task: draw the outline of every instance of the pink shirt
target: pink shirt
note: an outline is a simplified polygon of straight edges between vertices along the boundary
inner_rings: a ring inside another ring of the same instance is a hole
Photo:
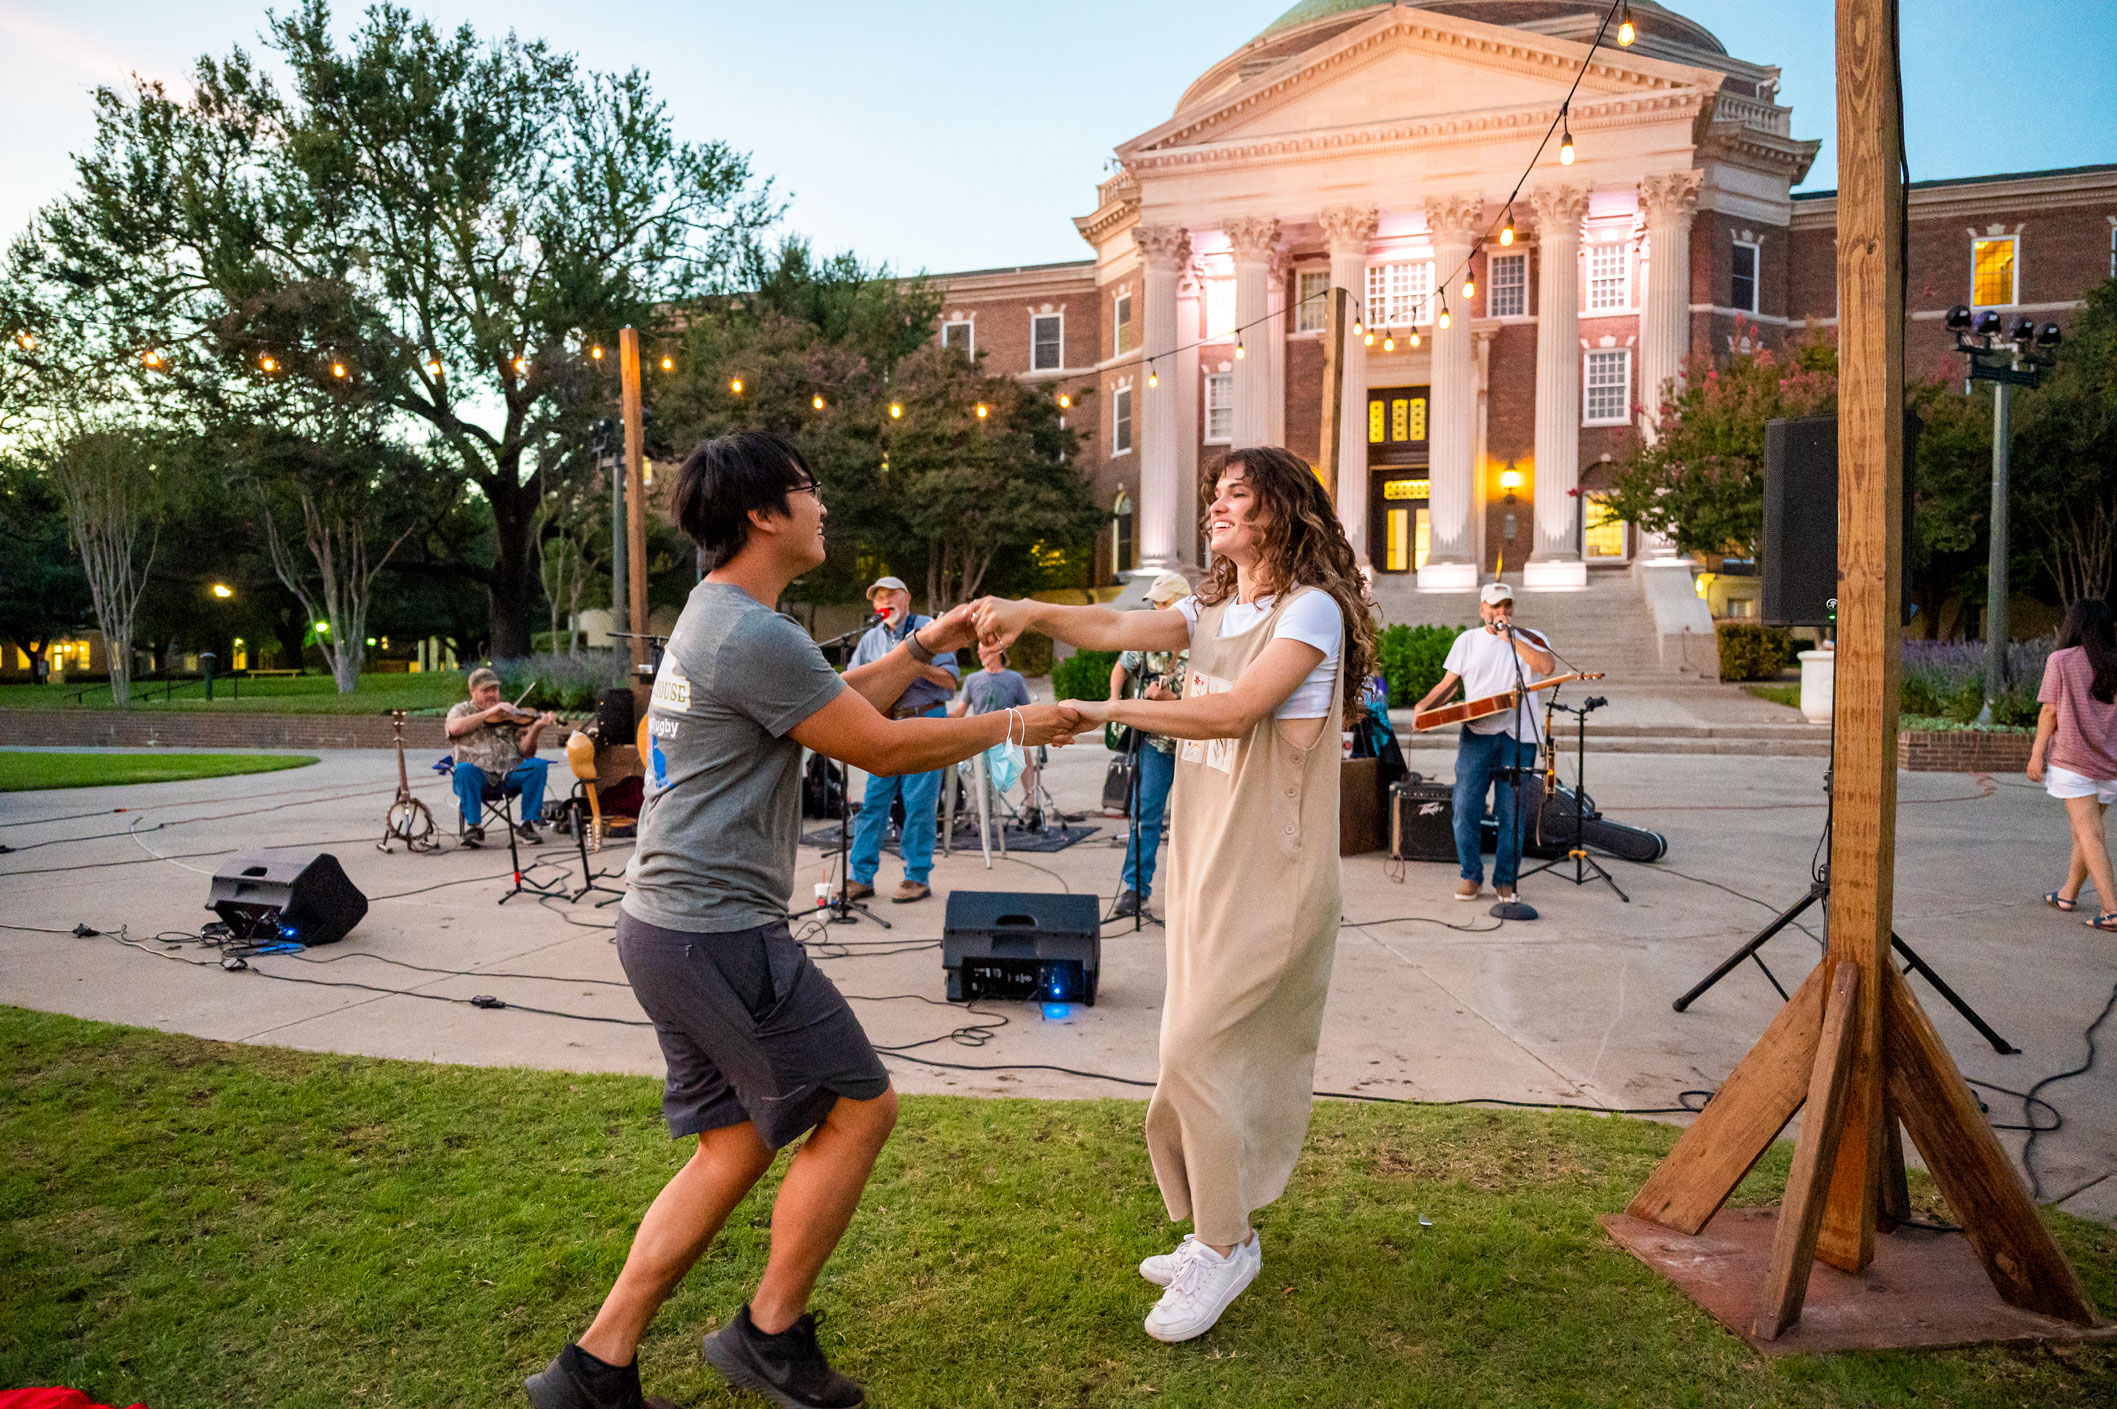
[[[2057,717],[2055,733],[2045,762],[2098,781],[2117,781],[2117,701],[2106,705],[2092,696],[2093,673],[2083,648],[2075,647],[2053,652],[2048,658],[2038,696],[2039,701],[2055,706]]]

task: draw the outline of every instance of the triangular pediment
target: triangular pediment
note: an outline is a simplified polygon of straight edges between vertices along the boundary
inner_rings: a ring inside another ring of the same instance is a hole
[[[1199,104],[1117,149],[1125,159],[1177,149],[1424,124],[1485,115],[1503,123],[1507,114],[1550,114],[1578,75],[1574,111],[1584,113],[1609,105],[1710,94],[1719,88],[1722,74],[1603,47],[1595,49],[1584,75],[1580,67],[1590,51],[1585,44],[1410,8],[1397,8],[1290,58]]]

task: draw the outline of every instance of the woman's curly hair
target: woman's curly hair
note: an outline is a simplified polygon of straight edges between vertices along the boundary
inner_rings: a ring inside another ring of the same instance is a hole
[[[1232,449],[1201,474],[1199,497],[1208,519],[1221,474],[1239,464],[1256,502],[1262,530],[1262,553],[1256,574],[1269,592],[1276,593],[1304,586],[1327,591],[1339,606],[1344,630],[1339,678],[1348,722],[1354,717],[1364,683],[1377,667],[1377,637],[1373,599],[1329,497],[1307,463],[1282,447]],[[1234,596],[1237,583],[1236,564],[1217,556],[1207,576],[1197,584],[1195,595],[1201,606],[1210,606]]]

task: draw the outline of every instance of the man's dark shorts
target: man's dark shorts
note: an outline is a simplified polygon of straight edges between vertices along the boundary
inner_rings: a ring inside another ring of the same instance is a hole
[[[751,1121],[768,1148],[780,1149],[820,1123],[838,1098],[873,1099],[888,1089],[889,1077],[843,996],[792,938],[786,921],[742,931],[699,934],[658,928],[621,911],[615,928],[618,955],[639,1002],[654,1024],[668,1067],[662,1106],[672,1135],[680,1137]]]

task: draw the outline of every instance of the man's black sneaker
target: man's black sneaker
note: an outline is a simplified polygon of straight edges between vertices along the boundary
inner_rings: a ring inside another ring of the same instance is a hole
[[[461,844],[466,847],[481,847],[486,838],[482,826],[469,826],[464,829],[461,839]]]
[[[525,821],[515,825],[516,835],[523,844],[532,845],[541,845],[542,837],[533,823]]]
[[[644,1409],[636,1358],[630,1365],[597,1373],[589,1368],[577,1345],[570,1344],[543,1371],[529,1377],[524,1385],[535,1409]]]
[[[1042,831],[1044,822],[1043,815],[1039,807],[1030,807],[1024,811],[1022,819],[1022,827],[1024,831],[1034,833]]]
[[[1126,889],[1118,896],[1112,911],[1112,918],[1129,918],[1140,914],[1142,903],[1140,896],[1135,890]]]
[[[785,1409],[857,1409],[867,1403],[861,1386],[834,1371],[824,1359],[815,1330],[821,1319],[820,1313],[806,1313],[783,1333],[767,1334],[755,1328],[747,1303],[728,1326],[704,1339],[704,1356],[733,1385],[751,1390]]]

